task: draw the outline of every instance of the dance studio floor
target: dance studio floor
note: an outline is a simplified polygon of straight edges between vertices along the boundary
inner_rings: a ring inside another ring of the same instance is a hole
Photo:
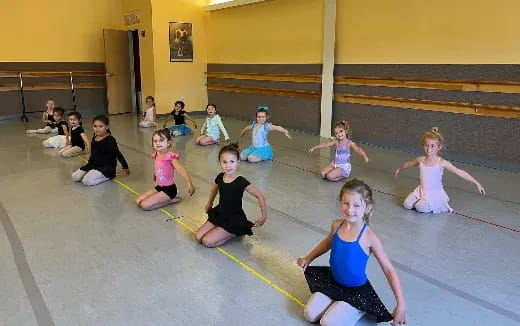
[[[152,130],[138,130],[135,115],[111,116],[111,129],[130,166],[131,176],[91,187],[71,182],[70,174],[84,163],[78,158],[65,159],[57,156],[57,150],[42,148],[43,135],[24,135],[25,128],[39,127],[37,116],[26,126],[19,121],[0,121],[0,325],[305,325],[301,306],[310,296],[302,271],[294,261],[305,255],[327,234],[332,220],[340,216],[337,199],[341,184],[322,181],[315,172],[330,160],[329,149],[309,156],[307,149],[320,141],[318,136],[295,132],[291,141],[278,132],[270,135],[276,160],[257,164],[241,163],[240,173],[265,193],[269,219],[253,236],[234,240],[219,249],[206,249],[194,241],[192,231],[206,219],[203,209],[213,180],[220,170],[217,161],[218,146],[202,147],[195,145],[193,136],[174,138],[175,148],[192,177],[196,190],[194,197],[188,197],[184,181],[178,174],[177,181],[182,202],[157,211],[143,212],[134,205],[136,194],[153,187]],[[444,182],[455,214],[421,214],[401,208],[402,198],[418,184],[419,171],[415,168],[404,171],[398,180],[392,173],[402,162],[418,155],[361,143],[370,158],[368,166],[354,153],[352,176],[367,181],[375,191],[375,211],[370,225],[379,235],[398,272],[407,302],[409,325],[520,325],[520,177],[518,173],[453,162],[477,178],[487,190],[487,196],[480,197],[474,185],[447,173]],[[369,278],[390,311],[394,308],[394,296],[373,256],[368,267]],[[252,221],[260,214],[256,199],[246,194],[243,207]],[[236,138],[246,122],[222,117],[232,139]],[[91,118],[85,118],[84,125],[91,137]],[[314,264],[329,264],[327,254]],[[373,321],[365,317],[358,325],[372,325]],[[246,147],[250,142],[249,134],[240,141]],[[197,116],[199,127],[204,116]]]

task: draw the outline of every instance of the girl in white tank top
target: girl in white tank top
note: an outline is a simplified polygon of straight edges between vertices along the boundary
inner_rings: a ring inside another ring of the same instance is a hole
[[[483,196],[485,191],[478,181],[465,171],[457,168],[454,165],[438,156],[439,151],[444,147],[443,137],[435,128],[423,135],[423,142],[424,150],[426,155],[404,163],[402,166],[395,171],[394,175],[398,177],[401,170],[419,165],[420,171],[420,178],[421,184],[414,189],[406,198],[403,205],[407,209],[411,209],[415,208],[418,212],[425,213],[433,212],[438,213],[454,210],[448,205],[449,199],[444,189],[442,182],[443,173],[445,169],[474,184]]]
[[[144,118],[139,124],[140,127],[143,128],[155,127],[156,125],[155,119],[156,117],[154,98],[155,97],[149,96],[146,99],[146,110],[144,113]]]

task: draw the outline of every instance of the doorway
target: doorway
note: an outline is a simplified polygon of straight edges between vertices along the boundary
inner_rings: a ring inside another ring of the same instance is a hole
[[[140,61],[140,53],[139,34],[139,30],[132,30],[128,32],[130,33],[129,37],[131,41],[131,47],[130,51],[131,61],[132,92],[133,94],[132,96],[136,114],[141,115],[143,111],[142,102],[141,72]]]

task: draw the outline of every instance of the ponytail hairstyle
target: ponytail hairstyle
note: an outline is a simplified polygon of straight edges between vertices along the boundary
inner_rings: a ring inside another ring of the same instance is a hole
[[[240,151],[238,142],[235,143],[232,143],[222,147],[218,155],[219,160],[220,162],[221,155],[224,153],[231,153],[235,155],[238,161],[240,158]]]
[[[77,118],[75,119],[78,119],[80,127],[81,125],[82,127],[82,114],[81,116],[80,112],[76,111],[69,112],[67,116],[69,117],[73,116]]]
[[[347,139],[350,139],[352,135],[351,133],[351,129],[350,124],[348,121],[344,120],[340,120],[336,122],[335,122],[333,126],[333,130],[337,128],[340,128],[344,130],[346,134]]]
[[[346,182],[341,189],[339,199],[340,203],[342,198],[345,193],[350,193],[354,192],[360,195],[361,198],[365,205],[365,213],[363,219],[366,224],[369,224],[369,219],[372,214],[374,202],[371,188],[367,184],[362,181],[358,179],[353,179]]]
[[[438,141],[440,146],[441,151],[442,150],[445,149],[446,145],[444,139],[444,138],[440,132],[439,133],[439,128],[435,127],[434,126],[431,130],[424,133],[422,140],[424,145],[427,139],[433,139]]]
[[[94,117],[93,122],[94,123],[95,121],[99,121],[106,125],[107,126],[109,126],[109,118],[105,115],[98,115]],[[107,130],[107,133],[111,135],[111,132],[109,127]]]
[[[170,130],[167,128],[163,128],[165,129],[160,129],[155,131],[152,136],[152,148],[153,146],[153,137],[157,135],[162,139],[166,139],[171,147],[171,142],[172,140]]]

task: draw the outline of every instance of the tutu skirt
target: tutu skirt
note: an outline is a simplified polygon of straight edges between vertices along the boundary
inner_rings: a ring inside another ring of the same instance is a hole
[[[272,147],[269,145],[262,147],[255,147],[252,145],[247,148],[241,151],[241,156],[246,157],[246,158],[251,155],[252,156],[258,157],[262,160],[272,160],[273,158],[273,154]]]
[[[174,136],[178,136],[183,135],[181,136],[188,135],[192,135],[193,133],[191,129],[185,124],[181,124],[183,125],[173,125],[169,128],[172,135]]]
[[[369,281],[360,286],[354,287],[345,287],[335,281],[328,266],[311,266],[306,268],[304,274],[311,292],[321,292],[330,298],[335,301],[343,301],[358,309],[376,317],[378,323],[391,321],[393,318],[389,311],[388,311],[371,285]]]
[[[247,219],[243,211],[241,212],[222,212],[218,205],[208,211],[208,221],[217,226],[221,227],[228,232],[237,236],[248,235],[253,235],[252,228],[254,224]]]
[[[454,210],[448,205],[449,199],[447,194],[443,188],[436,190],[426,190],[420,185],[414,189],[413,194],[417,200],[422,199],[426,200],[429,203],[433,213],[440,213]]]

